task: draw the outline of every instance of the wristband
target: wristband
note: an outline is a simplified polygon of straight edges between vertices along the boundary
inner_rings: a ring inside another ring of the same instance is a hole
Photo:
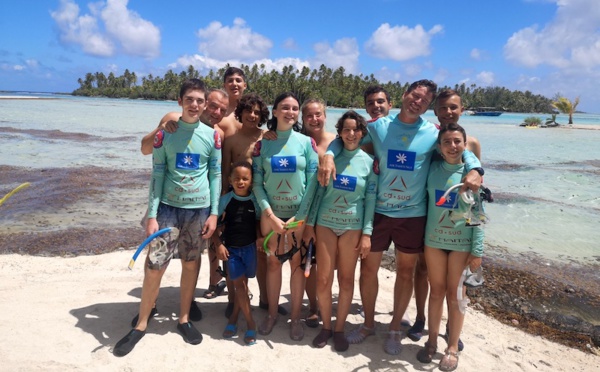
[[[485,173],[483,168],[479,167],[476,167],[471,169],[477,171],[480,175],[481,176],[485,175],[483,174]]]

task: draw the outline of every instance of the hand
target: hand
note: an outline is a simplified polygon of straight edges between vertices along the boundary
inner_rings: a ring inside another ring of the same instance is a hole
[[[221,244],[217,247],[216,254],[216,255],[218,259],[223,261],[227,261],[229,256],[229,253],[226,247],[222,244]]]
[[[283,234],[287,231],[285,227],[286,225],[285,223],[271,212],[270,211],[270,216],[268,213],[268,222],[271,228],[275,233],[279,234]]]
[[[177,122],[173,120],[168,120],[170,121],[165,122],[160,125],[165,131],[169,133],[173,133],[177,131],[178,127],[178,126]]]
[[[370,252],[371,248],[371,236],[369,235],[363,234],[359,240],[357,245],[355,248],[359,253],[359,258],[362,259],[366,259],[368,256]]]
[[[316,241],[316,236],[314,226],[306,225],[305,229],[303,233],[302,240],[305,244],[307,247],[311,240]]]
[[[278,137],[276,132],[271,130],[270,130],[263,133],[263,137],[261,138],[268,140],[277,140]]]
[[[217,216],[215,215],[210,215],[207,219],[203,227],[202,234],[202,238],[204,239],[210,239],[215,231],[217,223]]]
[[[470,254],[467,259],[466,265],[464,266],[468,265],[471,271],[471,272],[475,272],[481,265],[482,261],[481,257],[477,257]]]
[[[462,187],[460,188],[459,193],[461,193],[467,191],[467,189],[471,189],[474,194],[478,193],[482,182],[482,178],[480,174],[475,170],[471,170],[464,178],[464,183]]]
[[[157,222],[156,218],[147,218],[146,221],[146,236],[149,236],[153,234],[159,230],[159,226]]]
[[[318,172],[318,180],[321,186],[328,186],[330,177],[332,177],[335,181],[336,177],[336,172],[335,165],[333,160],[333,156],[327,154],[319,158],[320,162]]]

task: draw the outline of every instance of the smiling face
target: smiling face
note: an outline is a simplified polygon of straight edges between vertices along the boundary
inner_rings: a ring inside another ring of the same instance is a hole
[[[226,113],[228,108],[228,100],[221,92],[217,91],[212,91],[209,95],[207,99],[206,106],[205,110],[202,116],[202,121],[209,124],[213,126],[217,124],[222,120]]]
[[[340,136],[344,144],[344,148],[351,151],[357,149],[363,136],[363,132],[358,127],[357,121],[354,119],[348,118],[343,121],[343,126],[340,132]]]
[[[298,121],[299,111],[299,102],[293,97],[287,97],[279,102],[275,108],[273,108],[273,117],[275,117],[277,121],[277,130],[285,131],[291,129],[294,124]]]
[[[261,122],[261,109],[259,105],[255,103],[251,108],[247,108],[242,111],[241,118],[242,126],[250,128],[257,128]]]
[[[466,146],[464,135],[465,134],[461,132],[456,130],[454,131],[448,131],[442,134],[438,145],[443,157],[445,161],[451,164],[458,164],[462,163],[462,156]]]
[[[187,123],[194,123],[198,122],[204,110],[205,106],[205,95],[204,91],[199,90],[195,89],[190,89],[185,92],[182,97],[178,99],[178,103],[182,108],[182,120]]]
[[[303,110],[303,126],[308,136],[314,136],[316,133],[324,131],[325,124],[326,120],[326,114],[323,105],[317,102],[313,102],[305,106]]]
[[[247,87],[247,85],[244,79],[240,74],[234,74],[227,77],[224,82],[224,90],[228,93],[230,101],[234,101],[236,102],[240,99],[244,92]]]
[[[458,95],[452,95],[448,97],[441,99],[438,96],[438,100],[435,105],[434,111],[438,119],[441,126],[444,127],[451,123],[457,123],[460,117],[464,110],[461,99]]]
[[[378,92],[368,95],[365,101],[366,111],[370,115],[371,119],[378,119],[389,115],[389,112],[392,106],[388,101],[384,92]]]
[[[427,87],[420,85],[410,92],[406,92],[403,94],[402,107],[403,114],[409,118],[413,120],[417,120],[420,115],[424,114],[427,110],[433,98],[433,93],[429,91]]]
[[[246,196],[250,195],[250,188],[252,184],[252,172],[249,168],[242,166],[236,166],[232,171],[230,177],[230,183],[232,187],[235,194],[239,196]]]

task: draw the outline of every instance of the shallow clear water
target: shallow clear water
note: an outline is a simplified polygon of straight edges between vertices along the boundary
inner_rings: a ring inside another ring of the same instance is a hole
[[[462,116],[461,121],[469,134],[478,138],[482,145],[482,160],[486,170],[485,183],[496,194],[496,202],[486,205],[491,221],[486,227],[486,241],[519,252],[533,252],[542,256],[566,260],[570,258],[583,261],[600,260],[600,160],[600,130],[583,130],[556,128],[530,130],[518,126],[528,114],[507,113],[497,117]],[[69,97],[59,99],[45,100],[0,100],[0,127],[15,129],[0,129],[0,164],[35,168],[92,166],[115,167],[119,169],[149,169],[151,160],[139,152],[140,138],[154,128],[165,113],[180,110],[176,102],[118,100],[114,99]],[[576,125],[600,124],[600,115],[577,114],[573,119]],[[334,131],[335,122],[346,110],[328,109],[327,130]],[[94,137],[74,138],[47,131],[59,130],[65,133],[83,133]],[[436,122],[432,111],[425,113],[426,119]],[[567,123],[566,115],[560,115],[557,122]],[[11,189],[11,185],[0,185],[3,190]],[[543,120],[549,115],[539,115]],[[363,109],[358,112],[366,116]]]

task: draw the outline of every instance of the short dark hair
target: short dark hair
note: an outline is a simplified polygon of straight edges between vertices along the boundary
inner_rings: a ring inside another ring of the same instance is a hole
[[[336,124],[336,127],[338,135],[341,135],[344,125],[344,121],[348,119],[352,119],[356,121],[357,126],[357,130],[361,130],[363,137],[367,135],[367,125],[366,121],[363,116],[359,114],[353,110],[349,110],[343,114],[338,120]]]
[[[249,93],[242,96],[236,107],[235,112],[235,116],[237,120],[241,122],[242,114],[244,110],[252,110],[255,105],[259,106],[260,113],[260,117],[258,127],[262,126],[262,124],[266,123],[269,118],[269,111],[267,106],[259,95],[255,93]]]
[[[462,133],[464,142],[466,143],[466,132],[464,128],[458,124],[456,123],[450,123],[444,127],[439,130],[437,142],[440,145],[442,136],[447,132],[449,132],[458,131]]]
[[[246,81],[246,77],[244,72],[242,69],[235,67],[228,67],[225,72],[223,77],[223,81],[225,82],[229,76],[236,75],[236,74],[241,76],[243,79],[245,83]]]
[[[245,160],[240,160],[242,161],[237,161],[233,163],[230,172],[230,176],[236,168],[241,167],[249,169],[251,173],[252,176],[253,172],[253,171],[251,163]]]
[[[188,79],[183,82],[180,89],[179,96],[180,99],[184,99],[183,98],[185,94],[188,90],[198,90],[203,92],[204,94],[206,91],[206,87],[205,83],[201,80],[196,78],[191,78],[193,79]]]
[[[382,92],[384,93],[386,98],[389,104],[391,101],[390,95],[389,93],[383,86],[379,85],[370,85],[364,92],[364,102],[366,105],[367,97],[370,95]]]
[[[409,86],[406,92],[407,93],[409,93],[416,89],[417,87],[422,86],[427,88],[428,93],[432,93],[433,94],[431,102],[432,102],[436,99],[437,93],[437,88],[438,88],[436,83],[430,80],[426,79],[422,79],[414,82]]]

